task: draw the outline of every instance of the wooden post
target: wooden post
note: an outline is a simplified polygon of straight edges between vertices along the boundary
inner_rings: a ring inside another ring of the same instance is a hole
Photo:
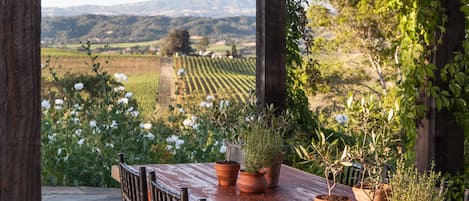
[[[273,104],[281,111],[285,109],[286,105],[286,62],[285,58],[286,48],[286,4],[285,0],[257,0],[256,5],[257,9],[256,16],[256,52],[257,56],[256,67],[256,91],[258,100],[260,105],[269,104]]]
[[[420,100],[427,105],[427,116],[418,121],[417,128],[418,136],[416,146],[416,166],[421,172],[429,169],[433,160],[436,165],[436,170],[453,174],[464,171],[464,130],[462,126],[457,123],[452,110],[444,109],[440,111],[436,110],[433,99],[422,94],[421,93]],[[440,75],[440,71],[446,64],[451,62],[455,52],[462,49],[462,42],[465,36],[465,16],[459,9],[462,4],[460,0],[441,0],[442,5],[445,9],[448,19],[446,26],[446,31],[443,36],[443,41],[438,47],[433,59],[433,63],[436,64],[437,68],[435,75],[434,85],[439,86],[441,89],[448,90],[448,84],[442,81]]]
[[[31,0],[12,0],[8,1],[0,1],[0,201],[41,201],[40,162],[40,62],[40,36],[41,14],[41,1]]]

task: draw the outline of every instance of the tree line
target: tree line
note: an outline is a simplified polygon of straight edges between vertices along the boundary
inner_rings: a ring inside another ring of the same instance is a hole
[[[135,42],[155,40],[166,36],[172,29],[177,28],[185,29],[192,35],[207,36],[219,40],[226,38],[240,38],[255,35],[255,17],[247,17],[247,16],[223,18],[189,17],[144,16],[115,16],[93,15],[81,15],[83,16],[61,17],[43,17],[41,25],[41,40],[50,43],[75,43],[79,41],[94,40],[100,42],[109,42],[113,43],[120,42]]]

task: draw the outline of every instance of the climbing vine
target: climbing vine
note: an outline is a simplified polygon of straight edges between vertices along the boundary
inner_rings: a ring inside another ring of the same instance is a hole
[[[399,59],[399,65],[401,66],[403,79],[400,85],[401,122],[406,134],[408,149],[411,149],[415,145],[416,131],[416,120],[424,115],[426,111],[426,105],[422,104],[419,99],[420,94],[429,97],[436,97],[440,92],[439,88],[433,85],[432,80],[435,76],[436,65],[432,63],[431,59],[437,45],[442,39],[434,36],[436,32],[445,33],[444,23],[448,20],[446,16],[439,0],[392,0],[389,4],[390,9],[397,11],[399,24],[398,26],[399,38],[396,48],[400,48]],[[414,152],[406,152],[410,154]]]

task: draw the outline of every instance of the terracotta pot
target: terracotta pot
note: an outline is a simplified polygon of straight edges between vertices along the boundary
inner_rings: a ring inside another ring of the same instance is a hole
[[[334,195],[319,195],[314,198],[314,201],[352,201],[352,199],[348,197],[344,196]]]
[[[221,161],[215,163],[215,168],[218,180],[218,185],[221,186],[232,186],[236,184],[236,181],[238,176],[238,172],[240,168],[240,164],[238,162],[232,161]]]
[[[269,167],[264,167],[259,171],[265,173],[265,177],[267,182],[269,186],[269,188],[273,188],[278,186],[279,177],[282,163],[283,161],[283,153],[281,153],[278,158],[278,162],[277,160],[273,165]]]
[[[372,184],[366,183],[362,186],[361,184],[357,184],[352,187],[352,191],[354,192],[355,197],[357,201],[387,201],[387,196],[391,193],[389,185],[385,184],[382,184],[376,191],[375,195],[374,196]]]
[[[248,173],[241,170],[240,172],[240,176],[237,182],[237,185],[240,191],[248,193],[259,193],[263,192],[267,189],[268,185],[263,173],[259,173],[255,174]]]

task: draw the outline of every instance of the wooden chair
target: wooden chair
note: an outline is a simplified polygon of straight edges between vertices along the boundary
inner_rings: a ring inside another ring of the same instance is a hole
[[[150,172],[150,186],[151,196],[150,200],[153,201],[189,201],[188,188],[181,188],[179,193],[171,192],[170,190],[166,189],[162,186],[156,181],[156,175],[154,171]]]
[[[350,186],[352,186],[356,184],[360,181],[361,173],[362,175],[362,170],[360,166],[354,164],[354,165],[345,167],[340,175],[338,175],[337,181],[342,184]]]
[[[119,154],[119,174],[121,187],[122,201],[148,201],[148,192],[146,171],[145,167],[140,167],[138,172],[134,169],[126,164],[124,160],[124,154]]]

